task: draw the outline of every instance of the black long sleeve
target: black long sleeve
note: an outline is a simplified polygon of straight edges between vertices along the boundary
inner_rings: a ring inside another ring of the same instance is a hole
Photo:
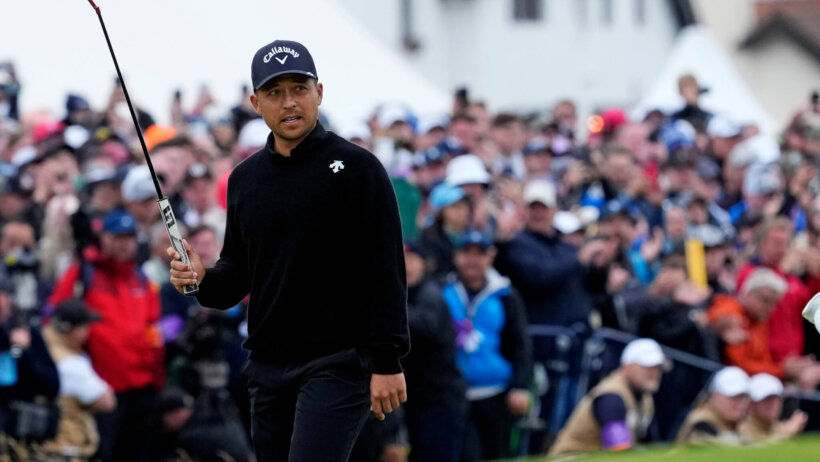
[[[18,388],[21,392],[21,398],[30,400],[37,396],[42,396],[51,400],[57,397],[60,385],[58,371],[39,330],[35,328],[30,328],[31,341],[29,347],[24,350],[18,361]]]
[[[513,365],[513,374],[511,388],[526,389],[532,372],[532,348],[530,339],[527,333],[527,323],[524,305],[521,297],[515,289],[511,289],[511,293],[503,298],[506,321],[501,334],[501,353]]]
[[[250,293],[248,316],[249,337],[245,344],[253,359],[272,362],[287,362],[308,359],[352,347],[370,351],[374,361],[374,372],[384,374],[401,372],[399,360],[409,349],[406,306],[406,282],[400,221],[394,191],[384,168],[372,154],[317,126],[286,158],[274,151],[272,137],[267,146],[238,165],[229,178],[227,222],[224,247],[216,266],[207,270],[197,297],[203,306],[227,309]]]

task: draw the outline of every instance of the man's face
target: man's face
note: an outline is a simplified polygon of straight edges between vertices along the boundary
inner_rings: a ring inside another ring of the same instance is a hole
[[[715,137],[711,139],[711,147],[712,153],[716,159],[723,160],[727,159],[732,149],[744,139],[738,135],[737,137],[725,138]]]
[[[555,213],[554,209],[548,207],[540,202],[533,202],[527,206],[526,213],[526,218],[527,228],[533,231],[543,234],[551,234],[553,229],[553,218]]]
[[[134,261],[137,253],[138,245],[135,234],[125,234],[117,235],[106,232],[101,233],[101,241],[102,253],[112,259],[113,261],[125,263]]]
[[[206,212],[213,204],[215,196],[213,179],[205,178],[198,178],[190,181],[183,189],[183,197],[197,212],[202,213]]]
[[[485,249],[478,245],[469,245],[456,251],[454,261],[460,276],[463,280],[474,280],[482,277],[487,269],[492,265],[493,257],[493,253]]]
[[[693,174],[693,170],[689,168],[679,168],[667,168],[662,173],[662,182],[665,183],[665,189],[670,192],[677,193],[690,189],[691,185],[691,178]]]
[[[750,408],[751,414],[758,419],[766,423],[774,423],[779,420],[782,409],[783,401],[781,397],[776,395],[772,395],[760,401],[751,403]]]
[[[472,183],[468,184],[464,184],[459,186],[465,193],[473,202],[474,204],[486,197],[486,188],[484,184],[478,183]]]
[[[191,246],[200,256],[204,265],[208,267],[214,266],[218,258],[220,247],[217,241],[215,234],[212,230],[206,230],[200,232],[188,239]]]
[[[155,150],[151,155],[156,172],[162,174],[163,178],[162,186],[166,193],[175,192],[179,191],[187,169],[194,163],[195,158],[190,149],[182,146],[168,146]]]
[[[395,140],[399,140],[407,143],[411,143],[414,139],[413,128],[408,122],[404,121],[397,121],[387,128],[387,136]]]
[[[748,410],[750,401],[749,396],[745,394],[731,397],[715,392],[711,396],[709,401],[721,416],[726,420],[730,422],[736,423],[744,418]]]
[[[741,191],[744,179],[745,169],[737,167],[727,163],[724,168],[723,172],[724,186],[726,191],[730,193],[736,193]]]
[[[33,248],[35,245],[34,233],[33,229],[30,225],[22,223],[10,223],[3,228],[2,235],[0,239],[0,253],[7,254],[17,249],[26,248]]]
[[[770,266],[778,266],[785,256],[788,250],[791,237],[789,230],[775,227],[768,231],[759,244],[760,256],[763,263]]]
[[[665,228],[667,236],[671,239],[676,241],[683,240],[686,234],[687,220],[686,212],[682,209],[678,207],[674,207],[669,209],[665,217]]]
[[[618,153],[620,154],[610,156],[607,161],[606,175],[608,180],[612,182],[617,188],[622,189],[626,187],[636,174],[634,160],[630,155]]]
[[[318,108],[322,101],[323,91],[323,86],[314,79],[298,74],[286,74],[275,79],[252,94],[250,98],[254,108],[263,118],[277,139],[293,142],[299,142],[312,131],[318,121]]]
[[[446,176],[446,168],[441,162],[434,162],[421,167],[416,170],[415,173],[416,184],[420,186],[428,187],[439,180],[443,180]]]
[[[20,195],[15,193],[0,193],[0,217],[7,219],[13,219],[19,217],[22,213],[27,203],[26,199]]]
[[[634,389],[646,393],[655,393],[659,388],[663,372],[661,366],[650,367],[646,367],[635,364],[627,364],[622,367],[627,380]]]
[[[149,198],[144,200],[135,202],[126,202],[125,206],[129,214],[131,214],[143,230],[159,219],[159,209],[157,205],[156,200],[152,198]]]
[[[552,164],[552,156],[546,150],[539,153],[534,153],[524,157],[524,163],[528,173],[532,175],[543,175],[550,172]]]
[[[575,129],[577,122],[577,116],[575,107],[571,104],[566,103],[562,103],[555,106],[553,110],[553,119],[560,126],[571,129]]]
[[[521,149],[525,143],[525,132],[523,124],[517,121],[514,121],[501,126],[495,127],[491,130],[491,137],[503,154],[508,154]]]
[[[90,329],[90,325],[84,324],[86,325],[75,326],[68,334],[68,335],[73,343],[77,345],[85,345],[87,341],[89,335]]]
[[[469,203],[465,200],[461,200],[445,207],[441,211],[444,223],[448,230],[455,231],[463,231],[469,225],[471,209]]]
[[[121,188],[119,184],[112,182],[107,181],[94,185],[91,197],[91,201],[97,211],[104,212],[108,212],[114,209],[121,201]]]
[[[423,258],[419,255],[413,252],[405,252],[405,260],[407,279],[408,286],[413,287],[417,285],[423,279],[425,270],[425,264]]]
[[[707,274],[711,276],[717,276],[726,263],[728,252],[727,248],[722,245],[720,246],[712,247],[705,249],[705,262]]]
[[[708,223],[709,216],[706,207],[701,203],[692,203],[688,209],[689,221],[696,225],[703,225]]]
[[[679,87],[680,94],[688,105],[696,106],[698,103],[700,92],[699,86],[695,83],[691,82],[687,82]]]
[[[450,135],[455,138],[462,147],[469,152],[472,151],[476,143],[476,129],[475,124],[463,119],[460,119],[453,122],[450,127]]]
[[[781,299],[781,294],[767,287],[763,287],[752,291],[747,294],[742,296],[742,303],[745,310],[751,317],[757,321],[764,321],[769,317]]]

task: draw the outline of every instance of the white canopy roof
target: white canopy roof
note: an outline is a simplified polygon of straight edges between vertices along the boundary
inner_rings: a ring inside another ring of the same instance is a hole
[[[684,103],[678,92],[678,80],[681,75],[689,73],[694,75],[701,86],[709,89],[708,93],[702,95],[700,104],[704,109],[727,117],[736,122],[744,124],[754,123],[765,133],[772,133],[775,128],[775,121],[765,110],[743,80],[727,54],[704,26],[694,25],[682,30],[671,50],[664,67],[652,84],[648,88],[640,102],[632,110],[632,117],[641,118],[650,110],[659,109],[668,113],[680,109]]]
[[[236,104],[242,83],[250,83],[250,61],[256,50],[270,41],[280,38],[300,41],[310,50],[325,88],[322,109],[335,121],[364,118],[381,102],[404,101],[418,114],[447,111],[452,98],[369,34],[335,3],[327,0],[244,0],[238,3],[215,0],[143,0],[136,2],[97,0],[110,35],[132,99],[160,121],[168,122],[170,104],[174,89],[182,88],[185,106],[194,105],[200,85],[207,84],[221,111]],[[22,84],[21,103],[24,109],[46,107],[63,117],[65,97],[68,92],[76,92],[88,98],[94,107],[100,108],[107,102],[115,72],[96,14],[86,0],[39,0],[15,2],[4,7],[3,25],[0,29],[0,61],[13,60]]]

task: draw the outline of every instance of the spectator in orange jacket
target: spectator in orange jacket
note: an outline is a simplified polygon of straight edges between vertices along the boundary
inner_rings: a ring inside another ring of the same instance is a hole
[[[773,270],[760,267],[753,270],[745,281],[737,298],[727,295],[716,295],[708,313],[710,324],[726,343],[725,358],[729,364],[739,366],[750,374],[767,373],[786,380],[794,380],[804,389],[815,389],[820,381],[820,363],[809,357],[791,356],[777,362],[771,351],[769,317],[788,289],[788,282]]]
[[[100,315],[103,320],[90,326],[87,348],[94,369],[116,392],[118,405],[116,410],[99,418],[100,440],[99,457],[105,461],[145,460],[140,455],[150,444],[151,427],[150,418],[146,413],[156,398],[158,388],[164,381],[164,351],[160,331],[156,326],[160,313],[158,292],[136,265],[137,241],[137,223],[129,213],[118,209],[107,214],[104,218],[99,253],[88,252],[84,262],[71,267],[57,285],[49,301],[52,306],[76,296],[76,287],[82,287],[84,300],[90,309]]]
[[[800,355],[804,352],[805,340],[801,312],[811,295],[806,285],[797,275],[801,274],[804,258],[803,254],[790,246],[794,232],[792,223],[786,217],[775,217],[767,220],[760,225],[757,237],[758,255],[738,273],[736,288],[741,291],[749,275],[760,267],[771,269],[786,281],[787,287],[768,320],[770,327],[769,345],[775,361],[784,361],[787,357]]]

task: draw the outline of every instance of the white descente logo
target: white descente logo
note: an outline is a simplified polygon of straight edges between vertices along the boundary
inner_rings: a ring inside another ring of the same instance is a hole
[[[296,51],[288,47],[283,47],[272,47],[270,51],[263,57],[263,62],[268,63],[276,55],[282,53],[287,53],[295,58],[299,58],[299,53]],[[282,64],[286,61],[287,57],[286,55],[283,59],[277,58],[275,59]]]

